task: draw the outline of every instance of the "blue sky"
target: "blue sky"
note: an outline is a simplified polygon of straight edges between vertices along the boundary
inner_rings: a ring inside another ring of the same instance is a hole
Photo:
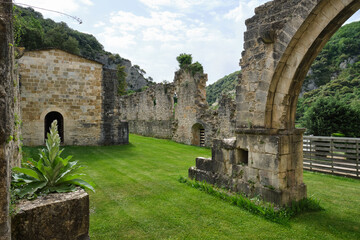
[[[269,0],[59,0],[14,0],[14,3],[21,3],[43,8],[59,11],[78,17],[84,22],[80,25],[74,20],[65,16],[35,8],[47,18],[65,22],[74,29],[94,35],[104,47],[106,51],[110,51],[130,60],[145,70],[156,82],[173,81],[174,73],[178,68],[176,57],[181,53],[191,53],[194,61],[198,61],[204,66],[204,70],[208,75],[208,85],[228,74],[240,69],[239,62],[243,48],[243,33],[245,29],[245,20],[254,15],[254,8]],[[358,11],[348,22],[360,20],[360,15]]]

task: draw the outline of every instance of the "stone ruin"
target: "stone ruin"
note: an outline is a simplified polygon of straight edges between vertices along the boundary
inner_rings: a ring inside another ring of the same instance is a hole
[[[189,176],[199,180],[203,180],[251,195],[259,195],[266,200],[282,205],[287,205],[306,196],[306,187],[302,180],[302,129],[295,129],[295,115],[297,99],[305,76],[313,61],[325,44],[338,28],[360,8],[360,0],[273,0],[255,9],[255,16],[246,21],[247,28],[241,62],[242,78],[237,88],[235,138],[213,141],[212,159],[197,158],[195,167],[189,169]],[[11,1],[0,3],[0,127],[0,240],[11,240],[10,231],[9,204],[10,166],[19,157],[17,153],[18,141],[14,141],[16,131],[15,122],[16,102],[14,97],[17,91],[14,87],[14,64],[12,42]],[[181,139],[182,134],[175,134],[180,120],[175,118],[181,114],[199,117],[202,113],[207,117],[206,107],[202,109],[203,104],[201,91],[187,98],[195,104],[180,107],[174,106],[174,95],[166,95],[168,91],[178,91],[176,84],[179,80],[174,84],[159,86],[153,90],[149,89],[143,93],[127,97],[116,103],[105,102],[109,109],[103,112],[110,120],[121,114],[117,111],[120,106],[130,109],[130,103],[151,103],[156,112],[154,119],[159,118],[159,121],[172,127],[172,132],[165,132],[161,134]],[[132,116],[130,112],[120,113],[134,126],[144,126],[141,131],[153,132],[145,117],[140,106],[138,113]],[[166,96],[168,108],[177,109],[173,120],[168,113],[163,120],[158,114],[158,100],[150,97]],[[187,84],[203,84],[203,76],[196,77]],[[198,119],[192,122],[195,129],[200,129]],[[115,84],[109,83],[107,87],[112,88]],[[203,126],[206,134],[207,128]]]
[[[19,72],[21,80],[20,93],[23,128],[23,143],[27,146],[34,146],[43,145],[51,122],[56,119],[59,124],[59,134],[64,145],[89,145],[128,144],[128,127],[126,122],[114,117],[114,97],[117,93],[117,88],[114,84],[117,80],[115,70],[107,69],[101,63],[56,49],[41,49],[43,50],[25,51],[19,59]]]
[[[224,95],[220,100],[218,109],[214,110],[210,109],[206,100],[206,89],[207,75],[198,73],[193,75],[187,70],[179,69],[175,74],[174,81],[169,84],[160,83],[152,86],[144,91],[127,96],[118,97],[114,102],[119,102],[117,109],[119,119],[129,122],[129,131],[141,135],[169,139],[185,144],[210,147],[214,138],[224,138],[234,136],[235,126],[235,102],[228,96]]]
[[[196,158],[196,167],[189,168],[189,177],[232,189],[234,191],[245,193],[251,196],[259,196],[266,200],[281,205],[287,205],[306,197],[306,186],[303,182],[303,161],[302,138],[304,130],[295,128],[295,117],[297,100],[301,89],[302,83],[313,61],[326,43],[342,24],[360,8],[360,0],[273,0],[255,9],[255,16],[245,21],[247,29],[244,35],[244,49],[240,63],[242,70],[242,78],[237,88],[236,109],[236,137],[231,139],[214,141],[211,159]]]

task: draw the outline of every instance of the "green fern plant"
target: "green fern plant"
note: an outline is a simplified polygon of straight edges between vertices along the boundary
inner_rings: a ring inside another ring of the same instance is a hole
[[[92,185],[80,178],[85,174],[79,173],[81,166],[79,166],[77,161],[72,160],[72,156],[69,156],[64,159],[60,156],[63,150],[60,150],[60,139],[57,128],[57,122],[56,120],[51,123],[50,133],[47,133],[46,148],[40,151],[39,160],[35,160],[30,158],[25,162],[23,162],[22,167],[13,167],[12,184],[15,185],[15,193],[21,198],[27,196],[31,198],[37,195],[43,195],[54,192],[58,193],[76,191],[77,186],[94,191],[95,191]]]

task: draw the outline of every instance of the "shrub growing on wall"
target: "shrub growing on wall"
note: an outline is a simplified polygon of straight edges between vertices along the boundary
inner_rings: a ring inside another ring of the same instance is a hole
[[[116,73],[118,80],[118,94],[121,96],[126,94],[127,83],[126,82],[126,77],[127,75],[125,71],[125,66],[118,65],[117,68],[117,73]]]
[[[194,75],[197,73],[199,73],[203,74],[203,66],[198,62],[192,63],[192,58],[191,54],[182,53],[176,58],[179,64],[180,69],[188,70],[189,71]]]
[[[181,53],[183,54],[181,54],[176,58],[179,64],[180,69],[185,69],[188,65],[192,64],[192,58],[191,54]]]

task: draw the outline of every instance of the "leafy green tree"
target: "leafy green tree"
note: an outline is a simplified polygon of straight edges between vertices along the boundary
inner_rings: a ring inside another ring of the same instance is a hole
[[[118,85],[118,94],[121,96],[126,94],[126,90],[127,86],[126,79],[127,75],[125,71],[125,66],[118,65],[117,67],[117,71]]]
[[[62,44],[62,49],[66,51],[71,52],[71,53],[79,55],[80,54],[79,43],[76,39],[70,36],[69,36],[67,40]]]
[[[312,134],[318,136],[329,136],[333,133],[341,133],[348,137],[360,137],[360,116],[359,112],[354,109],[348,104],[342,101],[335,97],[319,97],[312,106],[307,109],[302,120],[304,125],[307,129],[308,134]]]

